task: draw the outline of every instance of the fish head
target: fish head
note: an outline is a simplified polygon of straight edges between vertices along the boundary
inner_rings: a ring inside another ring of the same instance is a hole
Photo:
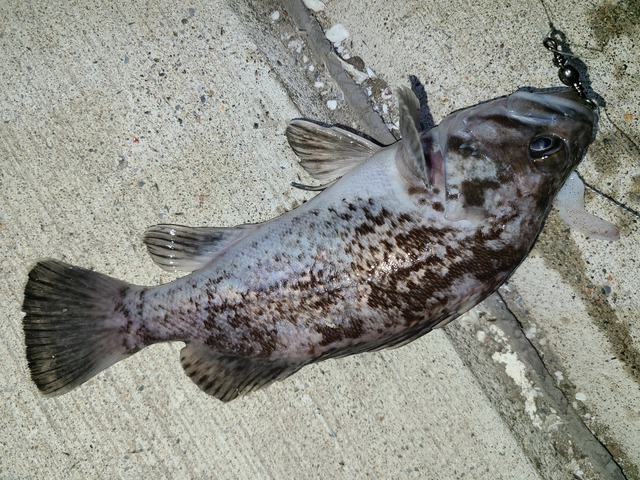
[[[454,113],[445,118],[437,128],[436,135],[444,176],[446,201],[445,217],[450,221],[465,220],[480,222],[507,211],[546,217],[554,197],[570,174],[580,162],[593,138],[598,115],[595,105],[568,89],[540,91],[520,90],[508,96],[492,100]]]

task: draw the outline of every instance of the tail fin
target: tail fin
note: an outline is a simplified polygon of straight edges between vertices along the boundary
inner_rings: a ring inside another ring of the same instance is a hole
[[[102,370],[131,355],[124,343],[125,335],[122,330],[124,313],[117,310],[117,305],[124,297],[128,284],[102,274],[53,260],[46,260],[38,263],[30,272],[24,295],[23,310],[26,314],[23,320],[27,357],[32,379],[43,394],[49,396],[63,394],[80,385]]]

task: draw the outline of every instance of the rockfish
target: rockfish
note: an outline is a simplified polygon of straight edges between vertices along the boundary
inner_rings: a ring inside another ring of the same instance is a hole
[[[99,273],[50,259],[41,261],[30,271],[23,302],[26,354],[33,381],[44,395],[58,395],[70,391],[111,365],[157,342],[185,341],[180,360],[188,376],[204,391],[225,402],[287,377],[314,362],[405,344],[467,312],[505,282],[531,249],[552,206],[553,199],[583,157],[593,137],[598,113],[592,104],[568,89],[518,92],[454,112],[431,130],[418,132],[418,100],[408,88],[399,88],[401,140],[385,148],[344,129],[298,120],[291,121],[285,134],[307,172],[318,181],[341,177],[313,199],[270,221],[227,228],[196,228],[174,225],[156,225],[145,232],[144,240],[154,261],[165,269],[192,273],[161,286],[135,286]]]

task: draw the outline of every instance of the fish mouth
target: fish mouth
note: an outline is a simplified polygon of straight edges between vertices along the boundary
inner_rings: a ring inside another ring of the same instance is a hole
[[[579,96],[575,91],[567,88],[558,89],[533,91],[529,90],[519,90],[508,97],[506,110],[508,118],[527,124],[536,126],[545,125],[552,126],[569,118],[575,121],[589,125],[593,128],[598,119],[598,106],[590,100]]]

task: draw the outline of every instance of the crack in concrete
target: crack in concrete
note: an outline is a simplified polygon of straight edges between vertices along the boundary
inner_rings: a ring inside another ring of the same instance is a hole
[[[482,305],[495,319],[496,324],[503,330],[509,339],[509,343],[519,357],[527,366],[528,371],[536,375],[535,383],[540,387],[550,407],[560,414],[563,420],[563,427],[577,445],[581,452],[588,456],[594,469],[606,479],[626,479],[625,475],[609,451],[588,428],[577,413],[571,406],[563,391],[556,386],[554,378],[548,370],[536,348],[526,336],[523,331],[520,323],[501,296],[497,292],[484,301]]]
[[[388,130],[379,114],[372,109],[368,99],[364,92],[347,74],[342,65],[331,44],[327,39],[319,23],[310,13],[306,6],[299,0],[282,0],[283,6],[289,14],[298,28],[298,32],[307,44],[317,61],[325,66],[328,73],[337,84],[342,92],[347,103],[353,112],[367,128],[367,133],[379,142],[386,145],[393,143],[397,140]]]

